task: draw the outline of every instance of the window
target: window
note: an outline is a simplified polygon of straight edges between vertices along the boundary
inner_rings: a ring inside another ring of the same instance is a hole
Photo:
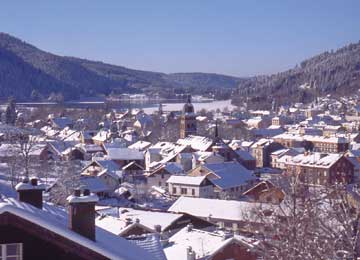
[[[177,191],[176,187],[173,187],[172,189],[172,193],[175,194],[177,193]]]
[[[192,195],[195,196],[195,189],[192,189]]]
[[[15,243],[11,244],[1,244],[0,247],[0,259],[3,260],[22,260],[22,244],[20,243]]]
[[[185,188],[181,188],[181,194],[187,194],[187,189]]]

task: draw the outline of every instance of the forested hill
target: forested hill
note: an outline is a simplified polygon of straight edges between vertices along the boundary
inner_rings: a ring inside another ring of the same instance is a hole
[[[42,97],[47,97],[52,93],[62,93],[66,99],[74,99],[83,96],[92,96],[100,94],[108,94],[113,91],[119,93],[140,92],[152,90],[195,87],[199,86],[205,89],[214,87],[219,88],[224,87],[235,88],[238,84],[237,78],[215,74],[200,73],[190,74],[184,73],[182,77],[177,74],[167,74],[129,69],[125,67],[107,64],[101,62],[93,61],[71,57],[66,57],[55,55],[51,53],[43,51],[21,40],[4,33],[0,33],[0,96],[3,97],[13,96],[21,100],[26,100],[30,98],[32,93]]]
[[[240,82],[238,89],[238,93],[233,101],[239,104],[245,101],[245,97],[250,97],[248,104],[258,107],[261,105],[268,106],[274,100],[279,104],[310,101],[316,97],[327,94],[340,95],[350,95],[360,89],[360,42],[355,44],[351,44],[335,51],[325,52],[304,61],[291,70],[267,76],[252,77]]]
[[[304,61],[291,70],[271,75],[241,78],[209,73],[177,73],[169,74],[131,69],[121,66],[71,57],[64,57],[43,51],[21,40],[4,33],[0,33],[0,98],[13,96],[19,100],[30,100],[47,98],[53,93],[61,94],[66,99],[75,99],[81,96],[94,96],[102,94],[116,93],[155,92],[172,95],[173,89],[201,93],[215,92],[219,96],[226,90],[236,89],[233,99],[234,103],[241,104],[250,98],[249,104],[267,106],[274,100],[280,103],[305,102],[311,100],[316,96],[330,93],[341,94],[352,93],[360,88],[360,43],[351,44],[336,51],[326,52]]]

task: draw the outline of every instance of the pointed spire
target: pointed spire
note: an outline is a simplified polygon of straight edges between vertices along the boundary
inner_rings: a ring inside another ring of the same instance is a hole
[[[217,139],[219,137],[218,132],[218,120],[216,120],[215,127],[215,139]]]
[[[187,99],[187,103],[191,103],[191,96],[192,95],[188,94]]]

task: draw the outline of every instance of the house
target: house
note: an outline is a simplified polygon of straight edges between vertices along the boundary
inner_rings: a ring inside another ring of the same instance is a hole
[[[210,198],[214,197],[214,185],[208,180],[206,176],[190,176],[172,175],[167,181],[169,194],[172,196],[184,196],[193,197],[206,198]]]
[[[188,173],[191,176],[207,176],[208,180],[215,185],[214,191],[217,197],[222,198],[230,198],[235,199],[239,198],[241,194],[255,183],[257,182],[257,178],[252,172],[248,170],[240,164],[236,162],[227,162],[223,163],[205,164],[199,166]]]
[[[256,184],[248,190],[243,193],[243,194],[247,199],[248,200],[253,202],[268,203],[278,204],[282,202],[284,200],[285,196],[285,192],[281,189],[275,186],[271,181],[266,180],[260,182]]]
[[[86,190],[81,194],[79,190],[73,195],[68,197],[69,205],[68,213],[62,208],[42,202],[42,194],[44,187],[38,184],[36,179],[32,179],[30,183],[20,183],[16,186],[19,196],[19,200],[3,197],[0,202],[0,244],[1,250],[0,254],[2,259],[16,259],[120,259],[127,259],[131,260],[146,259],[155,259],[152,255],[145,250],[127,241],[123,238],[116,236],[105,230],[95,226],[95,214],[94,205],[98,199],[96,195],[91,194]]]
[[[90,192],[95,194],[99,197],[101,198],[108,197],[113,191],[102,179],[97,177],[91,176],[81,176],[79,181],[82,188],[90,190]]]
[[[75,141],[50,141],[46,144],[48,144],[48,153],[49,159],[56,160],[84,160],[85,157],[85,153],[79,148],[75,146],[79,143]]]
[[[211,151],[211,147],[212,147],[214,143],[213,139],[206,137],[194,135],[188,135],[187,137],[180,139],[177,142],[177,144],[185,146],[190,146],[190,147],[194,152],[196,151],[200,151],[202,152],[207,151]]]
[[[269,167],[271,162],[271,156],[270,158],[271,153],[277,150],[283,149],[283,145],[280,144],[269,139],[260,139],[260,140],[256,142],[251,146],[251,151],[254,158],[255,156],[256,162],[256,167]]]
[[[144,170],[143,166],[140,165],[134,161],[131,162],[121,168],[122,175],[123,181],[135,183],[133,182],[136,182],[136,179],[140,178],[142,179],[144,178],[143,173],[144,175]]]
[[[189,259],[195,260],[199,259],[216,260],[232,259],[237,260],[256,260],[258,256],[256,252],[256,241],[239,235],[233,236],[222,231],[207,231],[196,229],[192,225],[188,225],[174,235],[170,237],[169,242],[164,248],[165,253],[168,260]]]
[[[271,167],[281,169],[286,169],[286,162],[292,159],[292,157],[305,152],[305,150],[300,148],[294,149],[295,148],[292,148],[288,149],[282,149],[272,152],[270,156],[271,156]]]
[[[114,191],[118,188],[121,181],[122,176],[120,171],[120,167],[114,162],[110,160],[94,160],[91,162],[85,167],[81,170],[81,175],[83,176],[87,176],[96,177],[100,179],[106,184],[110,191]]]
[[[96,218],[96,226],[100,227],[118,236],[127,237],[132,236],[136,236],[145,234],[156,233],[156,230],[152,227],[148,227],[142,224],[141,224],[139,219],[134,220],[130,219],[121,219],[117,217],[109,215],[103,214]]]
[[[48,123],[52,128],[57,129],[64,129],[66,127],[72,128],[74,125],[74,123],[72,119],[68,117],[51,117],[48,119]]]
[[[214,152],[194,152],[193,154],[194,156],[193,169],[201,164],[210,163],[223,163],[225,160],[225,158],[218,154]]]
[[[101,130],[98,132],[92,137],[92,141],[93,143],[98,145],[102,145],[106,142],[111,138],[111,133],[109,131],[105,130]]]
[[[329,136],[307,135],[302,135],[291,133],[283,133],[272,138],[274,141],[279,143],[288,148],[295,147],[306,147],[310,150],[318,152],[331,153],[337,153],[346,152],[349,148],[349,141],[345,137],[339,136],[335,136],[327,137]]]
[[[325,185],[334,184],[338,182],[347,184],[353,182],[354,178],[354,165],[342,154],[330,154],[315,152],[305,152],[304,154],[300,154],[294,157],[286,164],[287,168],[287,173],[291,175],[298,175],[301,182],[314,185]]]
[[[88,144],[80,143],[75,146],[75,147],[80,149],[83,153],[84,155],[84,159],[87,160],[91,160],[92,157],[96,154],[103,154],[103,150],[102,146],[95,144]]]
[[[256,160],[252,155],[252,154],[245,150],[239,149],[235,150],[235,151],[238,156],[238,160],[243,166],[249,170],[254,170],[256,167]]]
[[[96,219],[96,222],[105,229],[115,234],[123,236],[141,235],[142,234],[154,233],[173,234],[191,223],[195,227],[200,229],[209,228],[214,228],[214,224],[201,218],[184,213],[176,213],[164,211],[156,211],[130,208],[104,207],[100,207],[96,212],[101,216]],[[107,216],[111,216],[113,218],[106,219]]]
[[[138,151],[143,151],[143,152],[147,150],[151,145],[151,143],[146,141],[140,140],[141,141],[137,141],[137,142],[132,144],[128,146],[128,148],[133,149],[140,150]]]
[[[115,162],[120,166],[124,166],[129,163],[133,161],[140,165],[144,165],[144,155],[142,152],[135,149],[125,148],[113,147],[109,147],[105,146],[104,148],[105,150],[106,158]]]
[[[85,131],[80,131],[80,135],[79,138],[81,143],[86,144],[93,144],[94,142],[93,138],[97,133],[97,131],[93,130],[83,130]]]
[[[146,234],[148,235],[135,236],[127,237],[127,240],[132,243],[140,247],[145,248],[158,260],[167,260],[166,256],[163,249],[163,245],[166,240],[162,239],[161,235],[157,234]]]
[[[167,180],[173,175],[185,174],[184,173],[183,167],[179,164],[175,162],[169,162],[162,165],[156,169],[146,174],[147,182],[149,188],[153,186],[162,187],[160,188],[167,189]]]
[[[266,128],[270,126],[271,122],[270,118],[267,116],[256,116],[258,117],[253,117],[247,120],[244,120],[244,123],[250,128]]]
[[[260,221],[256,215],[252,216],[250,213],[255,210],[259,210],[273,212],[277,214],[276,209],[272,204],[266,203],[260,203],[244,201],[226,200],[203,198],[182,197],[184,196],[178,198],[174,204],[168,209],[169,212],[178,213],[186,213],[203,219],[211,222],[223,229],[235,232],[249,232],[251,233],[263,230],[266,228],[258,224]]]

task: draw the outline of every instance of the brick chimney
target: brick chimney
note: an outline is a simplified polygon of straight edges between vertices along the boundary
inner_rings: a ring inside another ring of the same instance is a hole
[[[80,189],[75,189],[74,194],[68,197],[67,200],[69,204],[69,219],[68,228],[81,235],[94,241],[96,237],[95,226],[95,205],[99,199],[97,195],[92,193],[88,189],[84,189],[82,193]]]
[[[25,202],[34,206],[40,209],[42,209],[43,203],[43,198],[42,193],[45,189],[45,185],[42,184],[38,185],[38,179],[35,177],[30,178],[30,179],[30,182],[28,178],[24,178],[22,182],[18,183],[15,187],[15,188],[18,193],[18,200],[22,202]]]

